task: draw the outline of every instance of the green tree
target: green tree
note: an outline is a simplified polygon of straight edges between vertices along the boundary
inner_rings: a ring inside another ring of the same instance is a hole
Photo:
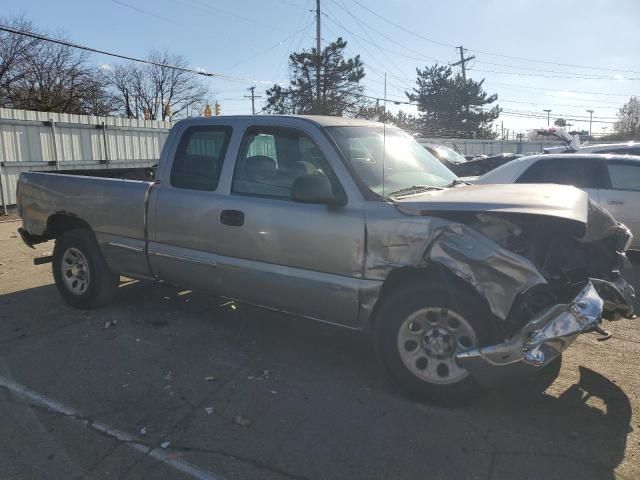
[[[266,91],[267,98],[264,110],[269,113],[280,114],[310,114],[344,116],[356,116],[369,105],[364,93],[364,86],[360,83],[365,76],[364,67],[359,55],[352,58],[345,58],[344,53],[347,43],[340,37],[322,50],[319,60],[315,49],[292,53],[289,58],[290,83],[288,87],[275,85]],[[320,82],[318,83],[316,73],[320,69]],[[319,103],[316,99],[319,91]]]
[[[621,139],[636,139],[640,138],[640,100],[634,96],[619,109],[617,116],[618,119],[613,126],[615,135]]]
[[[460,74],[454,74],[451,67],[436,64],[431,67],[427,66],[423,70],[417,69],[416,87],[406,94],[410,101],[417,103],[420,114],[418,120],[418,126],[422,134],[453,134],[465,137],[494,138],[496,133],[492,131],[491,123],[497,119],[501,111],[499,105],[489,106],[498,99],[497,94],[488,95],[483,88],[484,79],[478,82],[468,78],[465,82]]]
[[[562,118],[559,118],[554,121],[554,125],[560,127],[566,127],[567,123],[567,121],[566,120]]]

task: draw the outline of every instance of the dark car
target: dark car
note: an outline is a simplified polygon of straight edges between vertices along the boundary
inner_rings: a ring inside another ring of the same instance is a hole
[[[480,156],[469,159],[466,158],[459,153],[452,149],[443,145],[426,143],[422,145],[445,165],[457,175],[461,177],[467,177],[483,175],[497,167],[522,156],[522,155],[510,153],[504,153],[488,156]]]

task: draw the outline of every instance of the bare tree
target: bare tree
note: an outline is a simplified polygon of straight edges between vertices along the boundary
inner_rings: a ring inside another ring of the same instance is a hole
[[[106,77],[107,82],[117,94],[117,107],[122,115],[129,118],[146,118],[154,120],[167,120],[185,116],[187,109],[200,109],[208,94],[207,86],[194,74],[166,66],[154,65],[140,65],[130,62],[116,65],[107,70]],[[188,60],[182,55],[172,54],[166,51],[154,51],[149,54],[146,59],[157,64],[181,67],[188,67]]]
[[[23,67],[25,60],[38,42],[38,40],[21,35],[8,32],[0,32],[0,106],[10,106],[9,90],[16,80],[20,79],[24,72]],[[10,19],[0,18],[1,23],[18,30],[33,31],[33,27],[31,23],[22,16]]]
[[[19,77],[14,79],[7,89],[8,98],[12,107],[32,110],[82,114],[91,114],[104,115],[112,112],[108,95],[97,74],[96,69],[89,65],[87,54],[78,53],[69,47],[41,40],[30,48],[21,63]]]

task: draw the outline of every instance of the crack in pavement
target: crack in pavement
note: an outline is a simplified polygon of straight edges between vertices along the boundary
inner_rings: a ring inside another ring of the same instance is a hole
[[[180,450],[190,452],[217,454],[241,462],[249,464],[255,468],[277,474],[293,480],[310,480],[310,477],[303,475],[293,473],[265,463],[259,460],[252,458],[230,453],[220,449],[210,449],[198,447],[193,447],[185,445],[176,444],[171,447],[176,450]]]
[[[129,445],[132,449],[144,453],[144,457],[149,456],[168,465],[173,468],[199,480],[222,480],[220,476],[213,472],[208,471],[186,461],[173,458],[162,449],[158,449],[158,445],[149,445],[137,438],[123,431],[113,428],[90,417],[81,414],[75,410],[4,377],[0,376],[0,387],[9,391],[14,395],[28,401],[20,403],[26,405],[61,416],[81,421],[86,427],[122,444]]]
[[[54,328],[49,329],[35,332],[30,334],[25,333],[6,339],[0,340],[0,345],[5,345],[15,341],[25,339],[29,339],[43,335],[61,330],[70,326],[76,325],[85,321],[87,319],[82,319],[78,320],[61,325]]]

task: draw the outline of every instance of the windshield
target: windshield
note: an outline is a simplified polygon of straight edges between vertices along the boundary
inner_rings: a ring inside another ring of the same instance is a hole
[[[464,163],[466,160],[462,155],[450,148],[442,145],[428,144],[429,147],[440,160],[445,161],[452,163]]]
[[[395,127],[361,126],[359,127],[328,127],[327,129],[361,180],[374,192],[382,196],[418,185],[424,185],[434,187],[443,187],[449,185],[458,177],[409,135]]]

